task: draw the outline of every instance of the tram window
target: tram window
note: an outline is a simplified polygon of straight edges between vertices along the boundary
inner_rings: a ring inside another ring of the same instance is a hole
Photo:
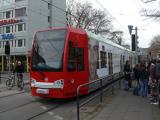
[[[84,69],[84,49],[82,48],[78,48],[76,49],[77,57],[77,71],[83,71]]]
[[[101,68],[106,68],[106,52],[102,51],[100,52],[101,62]]]
[[[67,67],[68,71],[75,71],[76,69],[76,61],[75,52],[75,48],[71,47],[69,47],[69,51],[68,60],[68,66]]]
[[[83,71],[84,69],[84,49],[83,48],[79,48],[73,47],[73,42],[70,42],[69,44],[69,48],[68,61],[67,70],[70,71],[77,71],[75,70],[79,71]]]

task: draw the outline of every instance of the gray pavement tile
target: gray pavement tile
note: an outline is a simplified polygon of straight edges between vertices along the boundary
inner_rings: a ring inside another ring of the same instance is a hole
[[[160,109],[158,109],[158,106],[152,105],[150,103],[148,98],[144,98],[139,96],[134,96],[130,90],[129,92],[123,91],[119,91],[114,95],[110,97],[105,99],[103,103],[104,104],[102,109],[96,115],[92,116],[92,120],[160,120]],[[86,120],[91,120],[89,119],[88,119]]]

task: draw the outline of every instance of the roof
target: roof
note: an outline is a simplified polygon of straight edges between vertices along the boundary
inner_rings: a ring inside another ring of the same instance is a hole
[[[89,37],[90,38],[94,38],[96,40],[110,45],[121,49],[124,50],[128,51],[129,52],[136,53],[132,51],[131,50],[117,44],[109,40],[104,38],[99,35],[97,35],[91,32],[87,31],[86,31]]]

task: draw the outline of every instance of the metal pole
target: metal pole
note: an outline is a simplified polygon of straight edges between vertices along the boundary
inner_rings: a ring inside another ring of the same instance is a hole
[[[10,74],[11,69],[10,66],[10,55],[6,55],[7,61],[7,67]]]
[[[114,84],[112,82],[112,96],[114,93]],[[114,76],[112,74],[112,80],[114,80]]]
[[[9,74],[11,71],[10,60],[10,54],[8,57],[9,69]]]
[[[79,105],[79,91],[80,87],[78,87],[77,92],[77,120],[80,120],[79,111],[80,106]]]
[[[119,80],[119,89],[121,89],[121,80]],[[121,78],[121,73],[119,71],[119,78]]]
[[[138,49],[137,42],[138,36],[137,32],[138,30],[136,26],[135,29],[135,48],[136,56],[137,60],[136,58],[136,63],[138,63]]]
[[[100,87],[101,91],[99,92],[101,92],[100,97],[100,102],[102,103],[103,92],[102,85],[102,80],[104,79],[101,79],[100,81],[100,85],[101,89]]]

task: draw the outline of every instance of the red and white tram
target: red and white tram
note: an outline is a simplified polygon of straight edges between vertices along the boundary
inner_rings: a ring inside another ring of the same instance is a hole
[[[126,60],[130,60],[133,64],[135,61],[135,57],[134,53],[129,50],[118,45],[86,31],[82,29],[80,29],[69,27],[63,28],[54,28],[45,30],[41,30],[36,32],[33,38],[33,42],[31,55],[30,70],[30,82],[32,95],[35,96],[55,98],[68,98],[76,96],[76,90],[79,85],[89,82],[98,78],[112,74],[117,73],[123,70],[123,65]],[[86,87],[81,89],[80,94],[87,94],[91,87]]]

